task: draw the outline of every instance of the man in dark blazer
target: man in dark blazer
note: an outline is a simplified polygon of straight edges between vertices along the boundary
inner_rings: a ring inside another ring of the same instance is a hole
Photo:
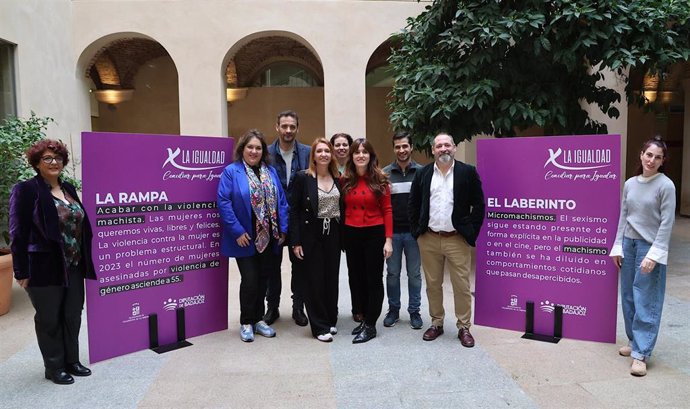
[[[409,200],[409,212],[411,233],[418,241],[426,283],[430,314],[432,321],[431,327],[423,334],[424,341],[431,341],[443,334],[443,324],[445,313],[443,306],[443,282],[444,266],[447,265],[453,289],[458,335],[462,345],[466,347],[474,347],[474,340],[469,330],[471,323],[471,296],[469,279],[471,258],[470,247],[474,247],[484,218],[484,199],[479,176],[474,167],[453,159],[457,148],[452,137],[445,133],[440,133],[433,140],[432,151],[435,161],[418,171],[412,183]]]
[[[276,130],[278,137],[275,142],[268,146],[268,151],[271,164],[276,170],[289,203],[292,189],[291,183],[296,173],[307,168],[309,164],[310,147],[297,141],[297,137],[299,129],[299,118],[296,112],[289,110],[278,113],[276,121]],[[295,259],[293,253],[289,251],[289,257],[292,265],[291,285],[293,305],[292,317],[297,325],[305,327],[308,323],[308,319],[304,312],[304,286],[294,267]],[[267,309],[263,318],[266,323],[270,325],[280,317],[279,308],[282,286],[282,278],[280,274],[271,274],[268,279],[266,297]],[[282,251],[280,256],[282,264]]]

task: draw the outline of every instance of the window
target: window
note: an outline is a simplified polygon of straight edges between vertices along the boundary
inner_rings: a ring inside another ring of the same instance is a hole
[[[0,40],[0,120],[4,119],[11,116],[16,116],[16,99],[14,67],[14,52],[15,46],[9,43]]]
[[[297,64],[289,62],[278,62],[270,65],[260,74],[255,82],[255,86],[262,87],[317,87],[318,83],[312,74],[305,68]]]

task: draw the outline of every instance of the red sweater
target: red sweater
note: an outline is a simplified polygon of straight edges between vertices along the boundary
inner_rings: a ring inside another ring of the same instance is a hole
[[[345,225],[353,227],[369,227],[383,224],[385,227],[385,238],[393,238],[393,224],[390,187],[386,188],[385,194],[378,197],[368,186],[364,178],[360,177],[355,187],[344,196],[345,210]]]

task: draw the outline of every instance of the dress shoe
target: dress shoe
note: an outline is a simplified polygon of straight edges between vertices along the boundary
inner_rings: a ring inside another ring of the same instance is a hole
[[[352,342],[354,344],[363,343],[367,342],[376,337],[377,334],[375,326],[364,324],[364,327],[361,332],[356,335]]]
[[[458,338],[459,338],[462,345],[463,346],[469,348],[473,347],[475,343],[474,339],[469,330],[469,329],[465,328],[461,328],[458,333]]]
[[[359,325],[352,330],[352,335],[357,335],[362,332],[366,324],[362,321]]]
[[[293,308],[292,318],[293,318],[296,324],[300,326],[304,326],[308,325],[308,319],[304,312],[302,308]]]
[[[263,317],[263,321],[267,323],[266,324],[270,325],[274,323],[280,316],[279,309],[276,307],[269,307]]]
[[[85,377],[86,376],[90,376],[93,372],[88,368],[84,366],[79,362],[75,362],[77,363],[67,364],[66,367],[66,372],[67,372],[72,375],[77,376]]]
[[[74,384],[74,378],[63,369],[61,368],[59,369],[45,369],[45,378],[51,380],[53,383],[61,385]]]
[[[360,323],[358,322],[363,322],[364,318],[364,314],[358,313],[354,313],[353,315],[353,319],[354,321]]]
[[[432,341],[434,340],[444,333],[443,327],[441,326],[433,326],[433,325],[427,329],[423,335],[423,340],[426,341]]]

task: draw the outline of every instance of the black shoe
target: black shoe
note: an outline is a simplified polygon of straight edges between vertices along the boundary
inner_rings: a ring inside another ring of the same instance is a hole
[[[366,325],[363,320],[359,325],[352,330],[352,335],[356,335],[360,334]]]
[[[372,326],[365,324],[363,329],[360,333],[356,335],[352,342],[354,344],[362,343],[367,342],[372,339],[375,338],[377,334],[375,326]]]
[[[75,363],[66,365],[66,372],[67,372],[72,375],[85,377],[86,376],[90,376],[92,373],[90,369],[82,365],[79,361]]]
[[[263,321],[264,321],[269,325],[273,324],[280,316],[279,309],[276,307],[269,307],[263,317]]]
[[[304,326],[308,325],[308,319],[304,312],[302,308],[293,308],[292,318],[293,318],[296,324],[303,327]]]
[[[45,378],[50,380],[56,384],[63,385],[74,384],[74,378],[63,369],[61,368],[59,369],[45,369]]]

